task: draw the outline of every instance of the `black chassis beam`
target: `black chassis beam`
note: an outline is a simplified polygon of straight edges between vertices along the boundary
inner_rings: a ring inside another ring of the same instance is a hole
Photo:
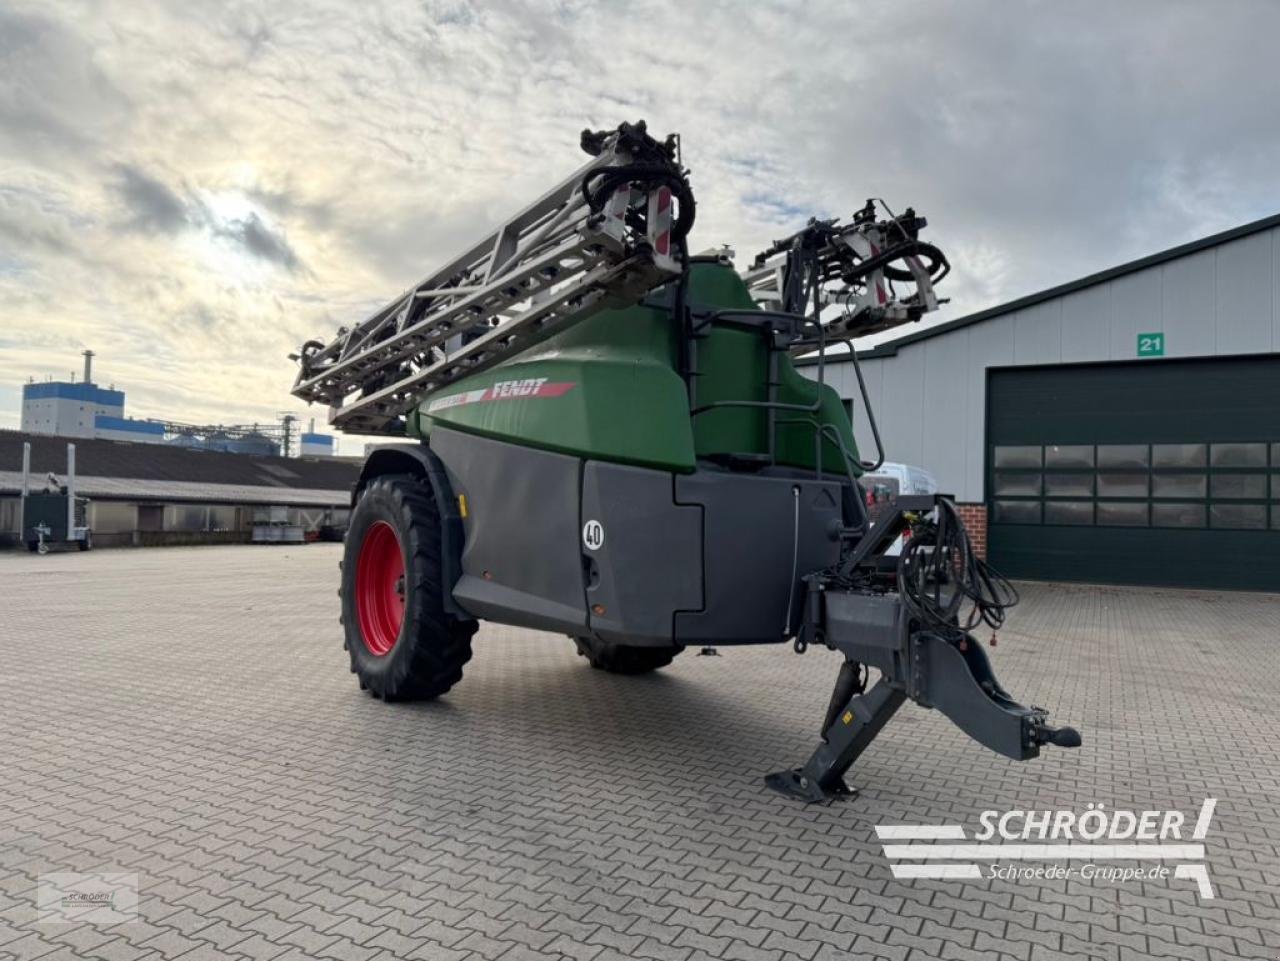
[[[1049,728],[1044,710],[1019,704],[999,685],[984,650],[975,639],[956,630],[951,637],[916,628],[897,594],[834,589],[829,576],[817,574],[806,577],[805,620],[798,637],[800,648],[818,642],[845,655],[817,747],[803,767],[768,774],[765,781],[772,789],[810,803],[854,795],[843,776],[907,699],[942,712],[974,740],[1013,760],[1037,758],[1041,744],[1077,747],[1081,738],[1073,728]],[[901,497],[852,549],[840,569],[845,576],[860,564],[872,562],[903,530],[911,513],[928,513],[936,497]],[[875,668],[881,676],[871,690],[864,690],[863,667]]]

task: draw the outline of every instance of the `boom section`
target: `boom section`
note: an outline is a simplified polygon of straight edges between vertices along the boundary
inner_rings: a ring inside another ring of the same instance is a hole
[[[330,342],[309,341],[295,357],[301,366],[292,393],[301,399],[330,405],[330,423],[338,429],[361,433],[397,433],[405,415],[428,395],[468,375],[484,370],[603,308],[628,305],[682,272],[685,236],[693,219],[693,199],[679,161],[679,140],[673,135],[661,143],[648,135],[642,122],[611,131],[583,133],[582,146],[593,157],[575,172],[458,256],[363,322],[340,330]]]

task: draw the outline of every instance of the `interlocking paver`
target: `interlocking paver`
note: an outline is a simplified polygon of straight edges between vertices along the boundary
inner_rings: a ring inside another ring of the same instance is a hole
[[[148,948],[169,959],[175,958],[198,947],[207,946],[196,940],[185,936],[174,930],[167,930],[142,944],[141,947]],[[91,949],[86,949],[85,955],[91,957]]]
[[[234,945],[231,950],[235,955],[247,957],[253,961],[270,961],[291,948],[287,943],[276,943],[269,941],[260,934],[253,934],[249,938]]]
[[[565,956],[576,961],[592,961],[606,949],[599,946],[585,944],[563,935],[559,935],[545,947],[546,952]]]
[[[203,958],[463,961],[644,958],[666,961],[883,959],[1271,958],[1280,950],[1280,643],[1280,596],[1027,584],[993,657],[1004,686],[1083,730],[1086,747],[1017,765],[976,747],[938,714],[907,705],[850,775],[862,796],[839,806],[803,808],[763,791],[759,775],[806,757],[837,666],[817,650],[797,659],[787,648],[724,650],[718,659],[686,654],[656,676],[622,679],[587,670],[566,639],[485,624],[464,683],[435,705],[385,705],[360,694],[346,669],[337,623],[335,547],[229,547],[0,557],[4,644],[41,643],[39,660],[6,652],[0,716],[8,747],[0,787],[0,957],[132,961]],[[876,823],[970,823],[988,808],[1196,808],[1205,795],[1220,799],[1207,857],[1220,897],[1201,901],[1188,883],[902,882],[893,879],[873,833]],[[37,874],[100,868],[139,873],[142,920],[103,928],[37,925],[32,901]]]

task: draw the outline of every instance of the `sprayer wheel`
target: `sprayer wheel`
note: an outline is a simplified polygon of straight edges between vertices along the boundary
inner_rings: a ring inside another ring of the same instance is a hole
[[[442,582],[442,542],[440,517],[429,487],[408,474],[376,477],[364,490],[351,516],[341,567],[341,606],[346,648],[361,688],[378,698],[393,701],[432,699],[443,694],[462,678],[462,667],[471,658],[471,638],[477,628],[476,621],[456,619],[445,611]]]

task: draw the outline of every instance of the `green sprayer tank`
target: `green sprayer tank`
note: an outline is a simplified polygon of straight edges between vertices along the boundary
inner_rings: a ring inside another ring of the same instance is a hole
[[[857,451],[848,416],[837,392],[798,373],[789,354],[771,351],[761,331],[727,321],[713,322],[694,340],[696,373],[681,370],[689,364],[684,331],[671,309],[673,284],[631,307],[601,311],[568,330],[419,404],[410,422],[410,432],[427,439],[436,425],[481,436],[586,458],[684,473],[696,471],[699,459],[752,461],[769,457],[769,413],[762,407],[712,407],[694,416],[692,409],[725,401],[767,402],[771,352],[776,362],[777,402],[817,410],[776,417],[776,463],[811,470],[817,458],[815,423],[829,424],[844,442],[852,468],[857,471]],[[742,279],[729,265],[710,260],[690,264],[685,302],[695,317],[721,311],[757,311]],[[837,446],[828,439],[823,444],[824,470],[844,475],[848,467]]]

